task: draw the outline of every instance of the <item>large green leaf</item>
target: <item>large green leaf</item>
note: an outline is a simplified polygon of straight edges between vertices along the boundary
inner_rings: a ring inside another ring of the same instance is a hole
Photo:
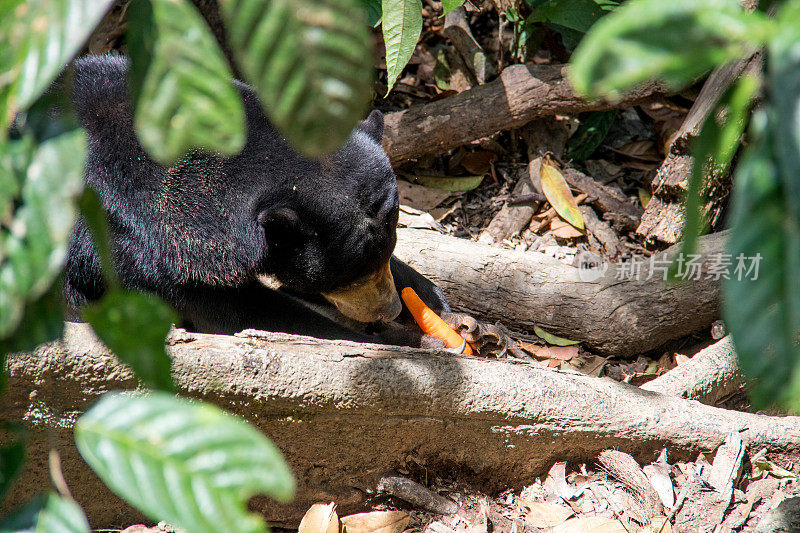
[[[442,0],[443,15],[463,5],[465,0]]]
[[[391,89],[412,55],[420,36],[422,28],[422,17],[420,0],[383,0],[383,12],[382,31],[385,45],[386,55],[387,81],[387,94]]]
[[[4,137],[7,129],[16,112],[31,105],[55,78],[83,44],[114,0],[4,0],[0,6],[0,137]]]
[[[598,111],[590,113],[584,118],[581,119],[580,124],[577,130],[570,139],[567,145],[566,156],[571,159],[582,162],[589,158],[601,144],[607,135],[617,115],[616,110],[610,111]]]
[[[777,399],[789,404],[792,397],[794,410],[800,408],[800,353],[797,342],[800,326],[800,227],[796,211],[797,207],[788,202],[775,151],[774,129],[769,125],[763,112],[752,118],[754,136],[759,138],[756,145],[749,149],[738,165],[733,190],[732,234],[729,241],[730,277],[724,284],[724,308],[726,324],[731,332],[742,369],[751,379],[751,396],[755,405],[763,406]],[[737,270],[741,257],[745,268],[752,267],[760,257],[757,273]]]
[[[335,151],[346,139],[368,107],[372,83],[372,48],[364,10],[359,0],[222,0],[220,4],[233,53],[249,81],[254,85],[273,122],[297,149],[308,156],[318,156]]]
[[[0,166],[0,172],[5,176],[0,180],[7,185],[0,192],[0,211],[5,204],[6,217],[0,219],[0,338],[6,337],[15,330],[21,319],[25,302],[35,302],[49,289],[64,264],[72,226],[76,218],[75,201],[83,186],[83,171],[87,141],[82,130],[73,130],[48,138],[39,144],[29,157],[18,152],[17,163]],[[34,150],[30,135],[19,141],[0,143],[0,152],[7,153],[24,146]],[[8,199],[16,208],[10,213]]]
[[[109,393],[79,419],[75,428],[76,442],[81,455],[111,489],[154,520],[164,520],[194,533],[229,531],[246,532],[266,531],[261,518],[246,512],[246,501],[254,494],[265,494],[281,501],[290,500],[295,489],[292,476],[278,449],[253,427],[209,404],[188,401],[163,393],[140,396]]]
[[[73,500],[64,498],[53,493],[49,493],[35,498],[27,505],[10,516],[0,524],[0,533],[90,533],[88,522],[81,508]]]
[[[361,0],[361,3],[367,14],[367,21],[370,27],[378,27],[376,26],[382,22],[382,5],[381,0]]]
[[[649,80],[659,80],[672,88],[678,88],[693,81],[714,67],[742,57],[750,50],[763,44],[774,29],[773,23],[761,12],[745,13],[736,0],[630,0],[594,24],[574,53],[571,60],[570,79],[577,93],[593,98],[603,96],[618,100],[621,93]]]
[[[549,0],[540,4],[527,19],[528,22],[543,22],[547,21],[560,26],[584,33],[600,18],[610,10],[611,6],[599,4],[596,0]]]
[[[128,39],[131,62],[132,95],[135,101],[135,125],[142,144],[155,159],[166,164],[172,163],[192,149],[201,148],[232,155],[240,150],[244,142],[245,121],[240,95],[233,83],[233,75],[214,37],[197,9],[188,1],[160,0],[137,0],[130,5]]]
[[[744,76],[723,96],[714,112],[710,114],[693,146],[694,160],[686,194],[682,252],[686,256],[694,253],[698,236],[705,231],[704,216],[701,209],[707,181],[715,176],[723,176],[728,170],[734,156],[740,145],[740,140],[746,126],[752,101],[760,84],[758,79],[752,76]]]
[[[90,323],[100,338],[122,361],[131,366],[138,378],[151,387],[164,390],[173,390],[174,386],[170,372],[170,360],[165,351],[165,338],[176,317],[171,308],[161,300],[150,295],[117,289],[112,289],[107,292],[101,300],[88,306],[82,310],[82,317]]]
[[[22,470],[25,458],[25,446],[21,434],[21,428],[17,427],[11,427],[7,424],[0,424],[0,432],[12,433],[16,433],[12,438],[0,447],[0,506],[3,503],[5,496]]]
[[[794,0],[785,4],[778,13],[776,19],[778,23],[778,33],[771,39],[768,47],[769,99],[775,111],[774,118],[776,153],[787,194],[791,194],[792,202],[796,209],[800,209],[800,142],[800,1]]]

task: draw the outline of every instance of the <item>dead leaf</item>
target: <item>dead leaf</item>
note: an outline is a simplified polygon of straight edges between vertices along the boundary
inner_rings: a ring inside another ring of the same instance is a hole
[[[423,229],[432,229],[445,234],[445,228],[428,213],[423,212],[408,206],[400,205],[399,214],[398,226],[403,227]]]
[[[540,179],[543,193],[546,197],[551,205],[560,216],[579,230],[584,230],[584,223],[583,218],[578,208],[577,203],[570,190],[561,172],[549,162],[549,160],[546,156],[541,163]]]
[[[548,333],[537,326],[534,326],[534,333],[539,337],[549,344],[557,346],[569,346],[574,345],[579,343],[581,341],[575,341],[553,335],[553,334]]]
[[[642,467],[651,485],[658,495],[663,505],[668,509],[672,508],[675,502],[674,487],[669,474],[670,470],[669,466],[663,463],[656,462]]]
[[[405,529],[411,517],[407,513],[400,511],[373,511],[375,512],[360,513],[346,516],[341,518],[341,522],[346,528],[346,533],[400,533]]]
[[[467,152],[461,160],[460,164],[468,173],[478,175],[484,175],[489,172],[492,164],[497,158],[497,156],[494,152],[486,151]]]
[[[563,523],[575,513],[570,508],[555,504],[543,502],[533,502],[522,500],[518,500],[517,502],[523,515],[523,518],[528,525],[539,528],[552,527]]]
[[[553,528],[551,533],[628,533],[628,531],[620,521],[604,517],[594,517],[573,518]]]
[[[716,450],[709,474],[708,483],[721,494],[723,495],[723,501],[730,501],[730,494],[740,474],[742,463],[745,453],[745,446],[739,432],[731,432],[726,438],[723,444]]]
[[[691,359],[687,356],[679,353],[674,353],[675,358],[675,362],[676,366],[685,363]]]
[[[754,459],[753,464],[753,475],[756,477],[761,477],[769,475],[778,479],[789,479],[794,480],[797,476],[790,471],[780,467],[763,457]]]
[[[313,504],[303,517],[299,526],[298,533],[337,533],[341,530],[338,516],[335,510],[336,506],[334,502],[328,504],[320,503]]]
[[[561,369],[571,369],[584,374],[599,377],[602,370],[608,361],[606,358],[588,353],[583,353],[575,356],[561,364]]]
[[[574,487],[573,489],[566,480],[566,462],[557,462],[550,469],[544,483],[545,488],[549,489],[554,494],[565,500],[571,500],[575,495]]]
[[[437,176],[439,175],[419,176],[408,176],[414,183],[428,187],[445,191],[458,192],[468,191],[477,188],[481,183],[484,177],[483,175],[473,176]]]
[[[646,189],[640,187],[638,190],[638,195],[641,206],[646,208],[652,198],[651,192]]]
[[[550,230],[556,238],[565,240],[570,239],[580,238],[585,236],[583,232],[577,229],[566,221],[559,219],[554,219],[550,225]]]
[[[575,345],[569,346],[541,346],[532,354],[541,359],[548,359],[562,361],[567,361],[578,355],[579,351],[579,347]]]
[[[452,196],[451,192],[431,188],[420,185],[413,184],[403,180],[397,180],[397,185],[400,204],[407,205],[416,209],[427,212],[440,205],[443,201]]]
[[[652,517],[650,523],[641,529],[638,533],[672,533],[672,529],[671,524],[665,516],[660,515]]]
[[[662,158],[657,151],[656,144],[653,140],[640,140],[627,143],[618,148],[613,150],[614,151],[629,158],[645,162],[660,162]]]

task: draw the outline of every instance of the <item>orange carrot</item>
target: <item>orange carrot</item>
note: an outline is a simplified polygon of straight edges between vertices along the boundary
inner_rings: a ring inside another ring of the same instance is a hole
[[[458,348],[464,345],[463,354],[473,355],[470,345],[465,343],[464,339],[454,330],[448,325],[432,310],[422,301],[412,288],[407,287],[401,290],[401,296],[407,307],[415,320],[425,334],[438,338],[444,341],[448,348]]]

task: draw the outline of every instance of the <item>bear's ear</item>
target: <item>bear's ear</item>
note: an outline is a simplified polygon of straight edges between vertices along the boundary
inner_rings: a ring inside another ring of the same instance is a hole
[[[275,208],[271,207],[261,211],[258,216],[258,222],[263,228],[266,241],[269,245],[280,248],[292,248],[300,246],[303,239],[303,235],[300,218],[296,211],[290,208],[284,207]]]
[[[365,120],[360,123],[359,129],[364,132],[378,144],[382,144],[382,139],[384,127],[384,118],[382,112],[376,109],[374,109]]]

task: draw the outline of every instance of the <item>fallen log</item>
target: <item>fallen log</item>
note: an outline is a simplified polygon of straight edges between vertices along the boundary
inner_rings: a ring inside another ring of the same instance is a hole
[[[456,309],[486,320],[498,320],[511,329],[532,331],[535,326],[557,335],[582,342],[584,346],[604,355],[631,356],[654,349],[668,341],[705,328],[719,317],[720,301],[719,282],[706,274],[714,254],[724,253],[724,232],[701,237],[698,251],[703,255],[699,279],[677,284],[666,284],[661,278],[678,251],[678,246],[633,265],[629,263],[605,264],[591,271],[572,267],[544,254],[514,251],[485,245],[424,230],[400,229],[395,255],[440,285]]]
[[[736,355],[731,337],[727,336],[697,353],[691,359],[653,380],[642,385],[641,389],[695,400],[711,405],[737,391],[741,390],[744,380],[739,368]]]
[[[430,153],[440,153],[500,131],[518,128],[536,118],[558,114],[573,115],[583,112],[633,106],[653,96],[666,94],[662,86],[650,84],[627,95],[621,101],[613,103],[602,101],[587,102],[574,93],[566,77],[566,65],[528,65],[511,65],[504,69],[497,79],[453,96],[386,115],[383,145],[394,165]]]
[[[664,446],[672,458],[694,458],[698,452],[716,449],[730,432],[739,432],[746,444],[778,451],[800,448],[800,418],[733,412],[615,382],[514,361],[457,356],[443,352],[383,346],[252,331],[238,337],[179,333],[168,342],[175,380],[183,394],[215,403],[249,420],[276,443],[292,466],[298,482],[297,498],[289,505],[278,505],[265,499],[254,499],[250,504],[275,524],[294,527],[312,502],[335,501],[343,515],[361,509],[381,478],[397,469],[417,469],[421,464],[429,474],[457,477],[487,490],[520,488],[547,471],[555,461],[587,462],[609,447],[627,452],[642,463],[652,461]],[[19,504],[49,484],[47,457],[51,446],[60,453],[64,479],[96,530],[141,522],[142,517],[108,491],[78,456],[71,431],[77,417],[107,391],[136,387],[132,374],[98,342],[87,324],[67,324],[64,340],[8,357],[8,390],[0,399],[0,421],[22,422],[28,429],[26,469],[12,490],[5,508]]]

